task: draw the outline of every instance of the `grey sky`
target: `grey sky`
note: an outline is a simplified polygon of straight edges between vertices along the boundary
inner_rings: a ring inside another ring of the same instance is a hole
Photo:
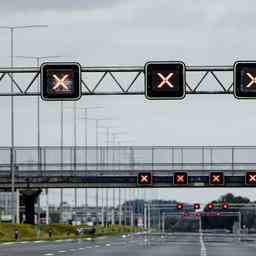
[[[83,65],[142,65],[149,60],[182,60],[189,65],[232,65],[236,59],[256,59],[255,48],[255,2],[251,0],[238,1],[226,0],[183,0],[171,1],[167,0],[91,1],[74,0],[54,1],[18,1],[8,0],[0,3],[1,25],[49,24],[48,29],[19,31],[15,32],[15,55],[65,55],[64,60],[78,60]],[[121,140],[131,139],[135,145],[256,145],[255,131],[256,127],[254,101],[237,101],[231,96],[189,96],[181,102],[148,102],[143,96],[125,97],[84,97],[79,103],[80,107],[104,106],[104,110],[92,111],[88,116],[107,117],[112,116],[118,120],[109,123],[120,128],[114,129],[129,132]],[[36,112],[33,98],[19,98],[15,100],[16,114],[16,145],[34,145],[36,141]],[[59,123],[58,103],[42,103],[42,145],[59,145],[58,127]],[[9,126],[8,105],[9,99],[1,97],[0,112],[2,119],[2,128],[1,145],[9,145]],[[9,35],[7,31],[0,30],[0,66],[9,66]],[[71,111],[67,110],[65,116],[65,145],[73,144]],[[171,197],[176,193],[185,200],[193,199],[198,195],[194,190],[190,192],[172,190]],[[89,122],[89,145],[95,145],[94,123]],[[33,66],[34,62],[15,59],[15,64],[21,66]],[[214,81],[210,79],[204,84],[205,88],[214,87]],[[107,79],[104,86],[111,89],[114,84]],[[213,198],[221,193],[215,190],[209,197]],[[80,120],[79,136],[83,137],[82,124]],[[143,79],[136,86],[143,88]],[[231,77],[224,77],[225,82],[230,82]],[[195,77],[192,82],[196,83],[200,77]],[[66,107],[73,106],[67,102]]]

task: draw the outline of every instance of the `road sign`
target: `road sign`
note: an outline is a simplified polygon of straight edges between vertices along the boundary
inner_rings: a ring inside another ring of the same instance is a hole
[[[137,184],[141,186],[148,186],[152,185],[152,174],[148,172],[142,172],[144,173],[139,173],[137,177]]]
[[[215,186],[224,185],[224,173],[222,172],[211,172],[209,176],[209,183],[210,185]]]
[[[43,100],[76,100],[80,99],[81,95],[81,66],[77,63],[66,62],[62,63],[53,62],[49,62],[41,65],[41,80],[40,84],[41,90],[41,96]]]
[[[200,204],[198,203],[197,203],[193,204],[194,211],[195,210],[199,210],[200,208]]]
[[[178,172],[174,173],[174,184],[177,185],[187,185],[188,183],[188,174],[185,172]]]
[[[151,99],[183,99],[185,96],[186,79],[185,78],[185,64],[179,61],[177,62],[161,62],[153,61],[145,64],[145,94],[146,98]]]
[[[252,172],[247,172],[246,174],[245,181],[246,185],[256,186],[256,171],[250,171]]]
[[[234,64],[234,94],[236,98],[241,99],[245,98],[246,99],[256,99],[256,61],[239,61]]]

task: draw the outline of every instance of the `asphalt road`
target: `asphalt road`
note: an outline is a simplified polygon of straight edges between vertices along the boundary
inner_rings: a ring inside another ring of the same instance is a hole
[[[82,256],[86,255],[95,256],[166,256],[249,256],[256,256],[256,241],[248,239],[240,240],[235,237],[227,235],[201,234],[172,234],[163,236],[159,235],[154,235],[148,236],[140,234],[130,235],[132,236],[110,238],[104,237],[96,239],[93,241],[62,241],[46,242],[40,241],[34,242],[8,243],[0,244],[0,256]]]

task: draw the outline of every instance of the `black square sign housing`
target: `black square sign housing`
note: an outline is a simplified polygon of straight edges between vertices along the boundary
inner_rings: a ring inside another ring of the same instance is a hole
[[[65,62],[63,63],[45,63],[41,65],[41,80],[40,84],[41,88],[41,96],[43,100],[79,100],[81,96],[81,68],[80,64],[76,63]]]
[[[183,99],[185,96],[186,81],[185,76],[185,64],[182,62],[162,62],[152,61],[145,64],[145,95],[147,99]]]
[[[144,186],[149,186],[153,184],[152,175],[150,172],[144,172],[142,173],[138,173],[137,180],[137,185]]]
[[[249,171],[251,172],[247,172],[245,177],[245,181],[246,185],[256,186],[256,171]]]
[[[239,99],[256,99],[256,61],[239,61],[234,64],[234,96]]]
[[[209,175],[209,184],[213,186],[219,186],[224,185],[225,181],[224,174],[223,172],[211,172]]]

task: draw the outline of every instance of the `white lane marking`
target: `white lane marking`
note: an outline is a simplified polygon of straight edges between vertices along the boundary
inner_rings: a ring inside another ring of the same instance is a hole
[[[91,249],[93,247],[91,246],[87,246],[86,249]]]
[[[86,249],[82,247],[77,250],[82,250]]]
[[[60,251],[57,252],[59,253],[66,253],[68,251],[64,250],[60,250]]]
[[[207,256],[207,253],[205,245],[203,238],[203,234],[201,231],[200,236],[201,253],[200,256]]]
[[[38,241],[33,241],[33,243],[45,243],[47,241],[40,240],[36,240]]]
[[[2,243],[2,245],[12,245],[16,243],[14,242],[4,242],[6,243]]]
[[[44,254],[44,256],[54,256],[56,254],[51,253],[48,253]]]
[[[107,245],[104,245],[108,247],[112,245],[110,244],[106,244]]]
[[[28,241],[21,241],[23,242],[19,242],[19,244],[26,244],[30,242]]]
[[[95,248],[99,248],[100,246],[99,245],[95,245]]]
[[[63,242],[65,240],[56,240],[53,242]]]

